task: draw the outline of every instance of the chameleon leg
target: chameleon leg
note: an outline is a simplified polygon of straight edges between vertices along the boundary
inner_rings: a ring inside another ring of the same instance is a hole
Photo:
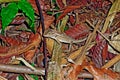
[[[70,42],[68,49],[69,50],[64,50],[65,53],[69,54],[71,51],[73,42]]]
[[[69,45],[69,47],[68,51],[71,52],[72,48],[73,40]]]
[[[59,45],[58,50],[57,48],[58,52],[62,47],[62,44],[57,38],[56,41]]]

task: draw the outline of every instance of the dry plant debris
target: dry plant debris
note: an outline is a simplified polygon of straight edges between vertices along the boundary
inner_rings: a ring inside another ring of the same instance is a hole
[[[0,38],[0,80],[120,80],[120,22],[120,0],[2,0],[0,2],[1,10],[0,15],[1,13],[0,26],[1,31]],[[18,12],[8,14],[9,10],[7,8],[14,10],[18,10]],[[4,14],[8,15],[10,17],[5,17]],[[28,4],[25,6],[22,4],[24,3]],[[14,8],[15,5],[18,8]],[[5,12],[3,11],[8,10]],[[6,18],[6,23],[5,21]]]

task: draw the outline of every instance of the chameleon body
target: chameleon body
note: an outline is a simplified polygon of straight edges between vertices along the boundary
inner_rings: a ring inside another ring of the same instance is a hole
[[[56,40],[59,44],[60,42],[69,44],[74,43],[79,43],[85,41],[87,38],[82,39],[78,40],[76,40],[68,36],[64,33],[61,33],[57,31],[50,29],[44,33],[44,37],[50,38]]]

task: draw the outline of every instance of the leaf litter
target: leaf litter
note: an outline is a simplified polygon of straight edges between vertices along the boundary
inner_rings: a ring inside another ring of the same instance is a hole
[[[9,25],[5,26],[4,29],[5,35],[0,34],[0,65],[4,63],[4,66],[9,65],[5,68],[7,68],[11,65],[17,65],[15,71],[9,68],[8,72],[4,71],[0,66],[1,73],[0,74],[0,78],[4,80],[8,79],[11,80],[17,80],[15,79],[22,80],[42,80],[47,78],[49,80],[105,80],[120,80],[120,64],[119,66],[120,58],[120,33],[120,11],[119,0],[39,0],[41,7],[44,19],[45,29],[45,33],[42,33],[42,25],[43,24],[39,23],[40,17],[38,14],[39,12],[37,8],[35,0],[27,0],[32,6],[35,12],[34,18],[35,18],[34,24],[36,32],[34,34],[30,28],[31,26],[29,25],[30,21],[27,16],[23,15],[18,11],[17,15],[12,21]],[[37,72],[32,74],[27,73],[28,69],[34,72],[38,70],[45,70],[45,63],[48,64],[47,69],[47,74],[37,74]],[[23,65],[26,70],[25,74],[18,71],[17,73],[18,65],[20,70]],[[46,47],[47,63],[45,62],[44,51],[45,46]],[[84,40],[81,42],[74,43],[74,41],[78,41],[80,40]],[[43,40],[46,40],[46,46],[43,44]],[[2,25],[5,23],[0,23],[1,29],[2,31]],[[49,30],[53,30],[53,32],[48,32]],[[43,36],[45,35],[50,35],[47,37]],[[6,2],[12,2],[9,0]],[[1,4],[7,4],[3,2]],[[15,57],[17,59],[12,59]]]

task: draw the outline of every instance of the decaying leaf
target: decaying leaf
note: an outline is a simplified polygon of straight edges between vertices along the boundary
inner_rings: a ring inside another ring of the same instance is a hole
[[[120,80],[120,74],[118,73],[119,69],[119,63],[117,64],[120,60],[120,33],[120,18],[120,5],[119,7],[120,1],[118,0],[38,0],[41,6],[41,11],[43,15],[43,18],[38,14],[39,10],[38,11],[36,0],[28,0],[27,5],[31,7],[28,2],[32,5],[33,9],[29,11],[23,3],[18,3],[21,10],[18,11],[16,18],[12,16],[4,11],[2,17],[5,21],[10,18],[14,18],[8,26],[9,23],[1,24],[4,22],[0,22],[0,28],[7,24],[7,27],[5,31],[5,35],[0,35],[0,63],[7,64],[17,64],[26,65],[32,69],[34,73],[31,75],[26,74],[22,74],[19,78],[18,74],[14,74],[9,73],[5,74],[1,74],[0,78],[4,77],[8,79],[15,80],[17,76],[17,78],[28,79],[33,80],[33,78],[36,80],[40,79],[43,80],[43,76],[48,80],[84,80],[84,78],[94,78],[91,80]],[[36,70],[29,63],[36,67],[42,68],[44,74],[35,76]],[[36,34],[29,29],[31,27],[28,23],[29,17],[35,25]],[[7,5],[11,5],[11,0],[5,0],[1,1],[1,8]],[[57,30],[52,32],[48,32],[54,34],[48,36],[49,38],[44,39],[46,32],[48,29],[53,30]],[[87,73],[92,76],[89,77],[83,74],[83,71]],[[14,57],[14,56],[18,59],[14,61],[10,59]],[[21,14],[21,11],[25,12],[26,15]],[[69,46],[71,51],[63,52],[68,50]],[[31,13],[36,15],[30,17]],[[17,6],[16,0],[13,0]],[[6,17],[5,15],[9,15],[11,17]],[[23,73],[26,73],[26,67]],[[74,40],[76,41],[79,43],[74,43]],[[78,42],[78,41],[85,40],[82,42]],[[16,67],[15,70],[19,73],[16,69],[19,67]],[[25,2],[26,4],[25,0],[19,0]],[[12,10],[8,10],[9,13]],[[67,38],[68,36],[73,38]],[[12,6],[13,9],[16,8]],[[52,37],[54,39],[49,39]],[[44,24],[40,24],[44,22]],[[44,25],[44,27],[40,25]],[[0,66],[0,70],[2,70],[1,68]],[[45,33],[41,33],[44,32],[45,30]],[[65,44],[61,45],[63,43]],[[34,8],[34,13],[33,11]]]

